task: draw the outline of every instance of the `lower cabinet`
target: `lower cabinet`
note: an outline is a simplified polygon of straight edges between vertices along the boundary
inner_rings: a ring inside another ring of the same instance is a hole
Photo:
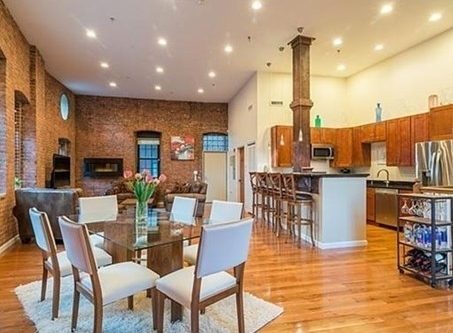
[[[367,188],[366,199],[366,209],[367,221],[374,222],[375,222],[375,214],[376,210],[375,201],[375,189],[373,188]]]

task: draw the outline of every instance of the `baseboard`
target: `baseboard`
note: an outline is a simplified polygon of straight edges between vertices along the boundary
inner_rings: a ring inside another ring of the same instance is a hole
[[[321,249],[332,249],[343,248],[356,247],[360,247],[367,246],[368,243],[367,240],[348,241],[334,242],[325,243],[315,240],[315,246]],[[311,239],[308,235],[302,234],[302,239],[308,242],[309,243],[311,243]]]
[[[317,242],[317,246],[321,249],[335,249],[342,248],[357,247],[361,247],[369,245],[367,240],[359,240],[357,241],[349,241],[335,242],[327,243]]]
[[[20,240],[19,235],[16,235],[1,246],[0,247],[0,255],[4,252],[10,247],[14,245],[16,242]]]

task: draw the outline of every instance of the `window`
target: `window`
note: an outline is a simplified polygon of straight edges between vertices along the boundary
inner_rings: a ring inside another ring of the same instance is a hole
[[[158,177],[160,174],[160,133],[156,132],[139,132],[137,135],[137,172],[141,172],[145,169],[149,170],[153,177]]]
[[[203,135],[203,151],[220,152],[224,152],[228,151],[228,137],[226,134],[212,133],[208,133]]]
[[[63,120],[67,120],[69,116],[69,100],[66,94],[63,93],[60,98],[60,113]]]

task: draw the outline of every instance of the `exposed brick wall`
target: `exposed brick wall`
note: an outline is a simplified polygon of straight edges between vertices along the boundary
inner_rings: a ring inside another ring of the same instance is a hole
[[[14,204],[14,107],[15,91],[19,91],[30,101],[30,47],[3,2],[0,0],[0,54],[3,54],[6,64],[6,77],[4,94],[0,93],[0,111],[3,115],[0,115],[0,126],[2,130],[0,133],[0,145],[5,150],[5,154],[0,155],[0,167],[4,176],[3,181],[4,185],[0,192],[6,192],[6,196],[0,199],[0,246],[17,234],[17,227],[14,219],[12,215],[12,208]]]
[[[76,154],[77,160],[76,164],[77,186],[82,187],[87,195],[103,194],[113,179],[91,179],[82,177],[83,158],[101,157],[124,158],[124,169],[136,170],[136,131],[157,131],[162,133],[161,142],[161,171],[169,177],[169,184],[177,181],[182,182],[190,179],[194,170],[202,171],[202,134],[209,132],[227,133],[227,104],[219,103],[205,103],[183,102],[88,96],[76,96],[76,115],[77,119]],[[195,161],[171,161],[170,156],[170,136],[191,135],[195,137]]]
[[[45,172],[46,180],[49,181],[51,175],[53,154],[58,153],[58,138],[65,138],[70,141],[71,171],[71,186],[75,186],[76,182],[75,166],[76,160],[75,156],[76,138],[76,117],[75,112],[76,106],[76,99],[73,93],[53,77],[46,73],[45,82],[45,121],[42,122],[42,130],[45,134],[42,141],[44,147],[44,151],[41,155],[45,164]],[[70,110],[68,119],[64,121],[60,115],[60,98],[63,93],[67,95],[69,99]]]
[[[12,238],[17,234],[17,225],[11,211],[15,203],[14,190],[15,145],[14,140],[14,118],[15,98],[19,96],[27,103],[23,108],[24,126],[23,159],[24,177],[26,185],[39,186],[44,186],[46,179],[50,178],[49,166],[51,162],[52,154],[58,150],[58,137],[64,137],[74,142],[75,138],[75,117],[73,113],[67,122],[63,122],[59,116],[58,103],[61,92],[65,90],[70,98],[73,111],[75,100],[73,94],[65,88],[57,81],[46,74],[44,62],[38,50],[27,42],[2,0],[0,0],[0,195],[0,246]],[[72,154],[76,153],[74,148]]]

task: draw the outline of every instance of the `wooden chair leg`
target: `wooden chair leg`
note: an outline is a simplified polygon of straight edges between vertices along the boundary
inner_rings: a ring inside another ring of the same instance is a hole
[[[52,311],[52,320],[53,320],[58,317],[59,310],[60,292],[60,287],[61,279],[59,275],[60,274],[55,274],[53,280],[53,292]]]
[[[196,303],[191,306],[191,333],[199,333],[199,313],[200,309],[197,303]]]
[[[301,248],[302,237],[301,232],[302,231],[301,226],[301,220],[302,208],[300,204],[298,205],[297,206],[297,221],[298,235],[297,233],[298,240],[297,238],[298,243],[298,247]]]
[[[128,308],[129,310],[133,310],[134,306],[134,296],[132,295],[133,296],[129,296],[128,299]]]
[[[162,293],[157,290],[156,289],[157,299],[157,332],[159,333],[163,333],[164,321],[164,309],[165,297]]]
[[[150,291],[151,295],[152,309],[153,327],[153,331],[157,329],[158,315],[158,297],[156,288],[151,288]]]
[[[95,299],[94,302],[94,333],[102,333],[103,312],[103,307],[101,299]]]
[[[241,290],[236,293],[237,318],[238,316],[238,332],[240,333],[244,333],[245,331],[244,315],[243,298],[243,293]]]
[[[47,285],[48,272],[45,266],[43,265],[42,283],[41,290],[41,298],[40,300],[41,302],[45,300]]]
[[[75,288],[74,292],[73,301],[72,315],[71,326],[71,331],[74,332],[77,326],[78,319],[79,307],[80,293]]]
[[[310,233],[312,245],[313,248],[315,246],[314,239],[314,209],[313,204],[311,204],[310,209]]]

